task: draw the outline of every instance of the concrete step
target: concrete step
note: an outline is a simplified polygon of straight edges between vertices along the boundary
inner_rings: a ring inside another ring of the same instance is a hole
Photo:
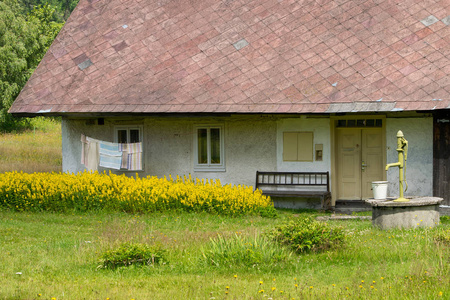
[[[334,210],[337,213],[350,214],[354,212],[371,211],[372,207],[363,200],[337,200],[335,205]]]

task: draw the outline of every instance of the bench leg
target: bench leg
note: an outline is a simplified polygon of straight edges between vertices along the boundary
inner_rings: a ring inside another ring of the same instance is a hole
[[[330,210],[331,208],[331,194],[327,194],[329,195],[325,195],[320,199],[322,200],[321,203],[322,209],[326,210]]]

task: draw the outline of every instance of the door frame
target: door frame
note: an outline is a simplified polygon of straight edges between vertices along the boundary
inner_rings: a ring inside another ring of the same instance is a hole
[[[382,115],[346,115],[344,116],[330,116],[330,140],[331,160],[331,184],[332,206],[336,206],[335,205],[337,198],[337,189],[338,191],[337,180],[335,174],[337,174],[337,148],[336,138],[337,128],[336,124],[338,120],[361,119],[382,119],[381,135],[382,133],[382,161],[383,165],[386,165],[387,154],[386,151],[386,116]],[[382,180],[386,180],[387,175],[384,171]],[[352,128],[374,128],[372,127],[349,127]]]

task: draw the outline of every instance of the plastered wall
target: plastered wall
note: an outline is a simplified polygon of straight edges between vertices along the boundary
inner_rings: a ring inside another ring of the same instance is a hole
[[[398,161],[398,152],[396,151],[397,143],[397,133],[400,129],[409,143],[408,155],[406,165],[406,180],[408,184],[408,190],[405,192],[405,196],[432,196],[432,192],[433,180],[432,176],[433,172],[433,119],[430,117],[426,118],[390,118],[386,119],[386,139],[387,163],[393,163]],[[387,174],[387,180],[389,181],[388,196],[398,197],[399,193],[399,184],[398,180],[399,173],[397,167],[391,167]]]
[[[330,171],[331,167],[330,144],[330,118],[313,118],[299,117],[297,118],[280,119],[278,122],[277,131],[277,170],[280,171],[303,172],[323,172]],[[317,144],[323,144],[323,156],[322,161],[317,161],[315,155],[312,162],[305,162],[283,161],[283,132],[313,132],[313,147]]]
[[[138,172],[139,176],[155,175],[159,177],[171,175],[191,175],[196,178],[219,179],[225,184],[243,184],[254,187],[256,170],[276,170],[276,120],[270,117],[262,116],[236,116],[234,117],[208,118],[186,118],[180,117],[160,118],[162,117],[136,119],[119,118],[105,119],[105,125],[86,125],[86,119],[63,119],[62,125],[63,137],[63,172],[79,172],[85,169],[81,162],[81,146],[80,137],[82,133],[99,140],[114,141],[114,125],[143,125],[144,171]],[[225,164],[227,168],[222,172],[195,172],[193,159],[194,125],[224,125]],[[131,176],[137,172],[123,172]],[[99,167],[99,173],[106,170]],[[112,171],[117,174],[121,171]]]

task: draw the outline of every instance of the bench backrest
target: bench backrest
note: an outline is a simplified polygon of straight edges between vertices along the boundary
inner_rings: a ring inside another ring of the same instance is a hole
[[[263,187],[261,186],[270,187],[310,187],[315,186],[326,187],[326,191],[330,191],[329,186],[329,172],[264,172],[256,171],[256,189]]]

